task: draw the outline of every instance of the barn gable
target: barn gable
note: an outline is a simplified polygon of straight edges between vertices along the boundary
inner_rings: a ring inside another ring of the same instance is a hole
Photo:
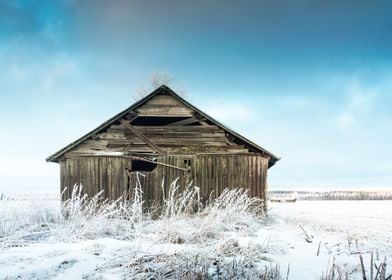
[[[218,122],[186,101],[166,86],[161,86],[147,96],[107,121],[89,133],[47,158],[47,161],[58,162],[64,158],[87,156],[111,156],[134,155],[159,155],[192,154],[260,154],[268,159],[268,167],[272,166],[279,158]]]

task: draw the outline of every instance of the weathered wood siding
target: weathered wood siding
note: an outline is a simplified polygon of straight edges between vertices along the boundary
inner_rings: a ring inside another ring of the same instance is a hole
[[[207,200],[211,193],[214,196],[221,193],[226,188],[248,188],[250,196],[265,198],[267,179],[268,159],[259,155],[246,154],[242,155],[232,154],[220,155],[214,154],[192,155],[174,155],[157,158],[159,162],[185,168],[185,159],[190,160],[190,172],[159,165],[151,172],[141,172],[146,176],[141,178],[145,200],[149,202],[162,200],[162,180],[164,180],[165,193],[167,194],[170,183],[178,177],[178,184],[183,188],[193,181],[192,185],[200,187],[201,196]],[[71,187],[75,184],[83,184],[84,192],[91,196],[103,190],[106,198],[115,199],[127,192],[131,193],[136,184],[135,176],[131,176],[129,181],[126,169],[131,167],[132,163],[131,159],[123,157],[81,157],[77,158],[69,158],[61,162],[61,190],[65,187]],[[64,193],[64,199],[70,198],[70,188]]]
[[[146,199],[150,200],[154,200],[158,202],[162,200],[162,180],[166,181],[164,185],[166,195],[170,184],[178,177],[178,183],[183,190],[191,181],[193,186],[199,186],[201,195],[204,199],[208,199],[209,195],[215,196],[220,194],[226,188],[245,188],[249,189],[249,195],[253,197],[259,197],[265,200],[265,189],[267,185],[267,179],[268,159],[257,155],[196,155],[192,157],[181,155],[162,157],[158,160],[171,165],[185,167],[184,160],[191,159],[191,167],[190,172],[183,171],[163,166],[158,166],[153,172],[143,173],[146,176],[144,180],[145,184],[143,189]],[[133,188],[136,182],[131,182],[130,186]]]
[[[93,196],[102,190],[104,196],[110,199],[115,199],[122,195],[127,189],[128,181],[128,177],[125,170],[131,167],[131,160],[127,158],[117,157],[110,157],[105,156],[101,157],[91,157],[69,158],[60,162],[60,177],[61,191],[63,192],[66,186],[67,188],[62,199],[68,199],[71,195],[71,190],[75,184],[83,186],[83,193]]]

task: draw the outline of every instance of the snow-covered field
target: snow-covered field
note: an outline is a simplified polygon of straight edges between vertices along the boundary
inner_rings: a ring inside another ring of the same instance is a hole
[[[387,258],[387,275],[392,273],[392,200],[374,201],[349,201],[339,200],[337,201],[298,201],[294,203],[271,203],[269,212],[273,223],[274,232],[276,230],[275,242],[285,244],[290,249],[280,256],[276,256],[277,261],[290,263],[291,271],[291,279],[314,279],[329,267],[327,264],[333,262],[343,268],[344,273],[348,272],[351,279],[362,279],[359,255],[363,256],[365,269],[369,280],[371,252],[373,252],[374,260],[378,259],[377,263]],[[308,235],[312,235],[312,242],[308,243],[300,239],[306,235],[298,225],[303,226]],[[320,244],[319,256],[316,255]]]
[[[270,203],[268,217],[261,219],[250,210],[251,201],[241,192],[231,193],[196,214],[188,214],[189,207],[195,200],[196,191],[175,200],[167,201],[164,213],[157,220],[145,216],[137,210],[139,205],[120,205],[120,211],[109,204],[96,215],[80,208],[81,200],[68,206],[68,219],[60,215],[59,202],[51,196],[46,199],[0,200],[0,279],[150,279],[192,279],[201,276],[212,279],[226,279],[236,275],[238,279],[261,279],[268,273],[270,279],[293,279],[319,279],[336,263],[336,276],[338,271],[352,279],[361,279],[359,254],[363,256],[365,268],[369,276],[370,252],[374,252],[374,261],[377,265],[387,257],[387,275],[392,274],[392,201],[299,201],[295,203]],[[307,233],[309,241],[305,240]]]

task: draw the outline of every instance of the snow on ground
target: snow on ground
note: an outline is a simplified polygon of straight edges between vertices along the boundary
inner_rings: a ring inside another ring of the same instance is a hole
[[[298,279],[292,276],[308,275],[305,279],[316,279],[310,277],[320,275],[320,269],[326,271],[328,262],[332,262],[335,257],[335,263],[343,267],[346,272],[358,272],[351,275],[351,279],[360,279],[360,266],[359,254],[363,255],[366,270],[369,274],[370,255],[373,250],[375,260],[377,253],[380,261],[387,257],[389,272],[392,273],[392,228],[390,224],[392,220],[392,201],[298,201],[294,203],[271,203],[269,213],[274,225],[274,230],[277,234],[273,242],[290,244],[288,252],[277,257],[277,261],[290,263],[292,279]],[[298,224],[303,226],[308,235],[313,235],[312,243],[303,242],[304,234]],[[316,256],[319,244],[320,248],[319,257]]]
[[[260,220],[239,210],[238,214],[227,212],[229,216],[220,214],[227,210],[211,209],[196,216],[180,215],[159,220],[139,222],[130,227],[125,220],[110,228],[105,227],[94,234],[88,235],[75,231],[54,215],[58,209],[59,204],[51,199],[48,203],[37,202],[0,200],[0,237],[2,226],[5,233],[0,240],[0,279],[136,279],[144,279],[166,265],[170,267],[177,266],[181,263],[186,267],[193,263],[203,264],[203,260],[208,260],[209,264],[205,266],[211,279],[217,279],[217,263],[238,264],[238,274],[245,269],[252,280],[250,272],[254,266],[272,268],[279,264],[282,278],[285,278],[289,267],[289,279],[318,279],[334,262],[350,275],[350,279],[360,279],[359,254],[363,254],[366,270],[369,266],[371,252],[378,253],[380,261],[387,257],[387,272],[392,274],[392,229],[390,225],[392,218],[392,201],[298,201],[294,203],[270,203],[268,219]],[[5,221],[11,217],[21,220],[21,224],[29,224],[22,219],[35,219],[35,225],[27,230],[7,227],[12,223]],[[305,234],[300,227],[300,223],[313,242],[305,242]],[[110,220],[96,220],[93,225],[110,222]],[[63,226],[65,233],[60,235]],[[320,244],[319,256],[316,255]],[[94,230],[87,226],[88,231]],[[67,237],[71,231],[72,237]]]

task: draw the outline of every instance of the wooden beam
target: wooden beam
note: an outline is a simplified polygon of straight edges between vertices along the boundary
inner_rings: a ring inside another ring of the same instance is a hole
[[[126,120],[129,120],[127,121],[131,122],[137,118],[138,116],[136,112],[131,111],[125,116]]]
[[[195,118],[200,122],[202,126],[209,126],[208,123],[205,122],[206,118],[200,114],[196,112],[193,113],[194,118]]]
[[[160,162],[151,160],[144,158],[130,155],[128,157],[133,159],[156,164],[157,165],[159,165],[175,169],[183,171],[189,171],[189,169],[176,166]]]
[[[131,125],[125,120],[124,119],[120,119],[121,124],[142,140],[154,151],[156,151],[159,155],[164,156],[167,154],[156,145],[149,140],[146,136],[137,129]]]

